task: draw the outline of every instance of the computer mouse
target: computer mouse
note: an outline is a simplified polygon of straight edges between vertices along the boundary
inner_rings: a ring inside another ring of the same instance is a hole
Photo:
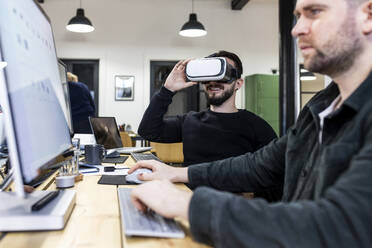
[[[126,175],[126,181],[128,182],[140,184],[144,183],[144,181],[138,179],[137,176],[139,174],[144,173],[142,174],[152,173],[152,170],[150,169],[144,168],[140,168],[136,170],[131,174]]]
[[[104,157],[108,158],[116,158],[120,157],[120,153],[116,151],[112,151],[114,152],[109,153]]]

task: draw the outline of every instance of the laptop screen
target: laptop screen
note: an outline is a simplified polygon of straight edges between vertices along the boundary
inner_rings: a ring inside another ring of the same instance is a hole
[[[95,137],[96,141],[98,144],[102,144],[106,149],[111,149],[116,148],[123,147],[122,141],[121,140],[119,131],[114,117],[90,117],[89,120]]]

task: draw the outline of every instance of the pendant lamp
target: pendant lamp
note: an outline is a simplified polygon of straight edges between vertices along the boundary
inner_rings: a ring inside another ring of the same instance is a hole
[[[197,21],[197,15],[198,14],[194,13],[194,1],[192,0],[192,12],[189,16],[189,21],[184,24],[179,32],[179,35],[186,37],[199,37],[204,36],[208,33],[207,32],[204,27],[201,23]]]
[[[77,9],[77,12],[75,17],[71,18],[66,28],[68,31],[82,33],[86,33],[94,31],[95,28],[93,26],[91,22],[84,14],[84,10],[85,9],[81,8],[81,0],[80,1],[80,8]]]

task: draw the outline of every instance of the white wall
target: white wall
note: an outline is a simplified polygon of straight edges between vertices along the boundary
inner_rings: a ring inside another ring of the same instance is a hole
[[[82,2],[87,17],[91,20],[96,30],[87,34],[79,34],[68,32],[65,27],[70,18],[74,16],[79,5],[79,0],[45,0],[43,7],[52,20],[58,56],[64,58],[100,59],[99,80],[99,115],[104,116],[116,116],[118,123],[129,123],[136,131],[143,113],[149,103],[150,85],[150,60],[176,60],[184,58],[205,56],[222,49],[237,53],[243,61],[244,75],[256,73],[270,73],[270,68],[278,68],[278,13],[277,0],[251,0],[242,11],[231,11],[230,6],[230,0],[194,0],[194,10],[198,15],[198,19],[207,29],[209,35],[199,38],[187,38],[179,36],[178,32],[182,25],[188,20],[188,16],[191,11],[191,0],[86,0]],[[135,92],[134,101],[114,101],[114,75],[135,75]],[[237,106],[244,107],[243,91],[239,92],[237,99]]]

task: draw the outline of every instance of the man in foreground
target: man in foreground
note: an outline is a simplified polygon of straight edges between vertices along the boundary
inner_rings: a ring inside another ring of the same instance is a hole
[[[164,179],[143,184],[132,191],[132,199],[137,208],[142,209],[146,206],[167,217],[182,217],[189,220],[192,235],[195,240],[219,247],[372,247],[372,114],[372,0],[298,0],[295,11],[298,21],[291,33],[298,38],[299,47],[303,55],[306,69],[328,75],[333,79],[333,83],[314,97],[303,109],[295,125],[289,129],[287,135],[254,153],[210,163],[206,163],[184,168],[173,168],[154,162],[139,162],[130,172],[139,167],[152,168],[153,173],[140,176],[141,180]],[[220,190],[232,192],[251,191],[279,184],[284,175],[283,203],[270,204],[261,199],[248,200]],[[174,182],[184,182],[198,188],[192,193],[179,190],[167,180]]]

